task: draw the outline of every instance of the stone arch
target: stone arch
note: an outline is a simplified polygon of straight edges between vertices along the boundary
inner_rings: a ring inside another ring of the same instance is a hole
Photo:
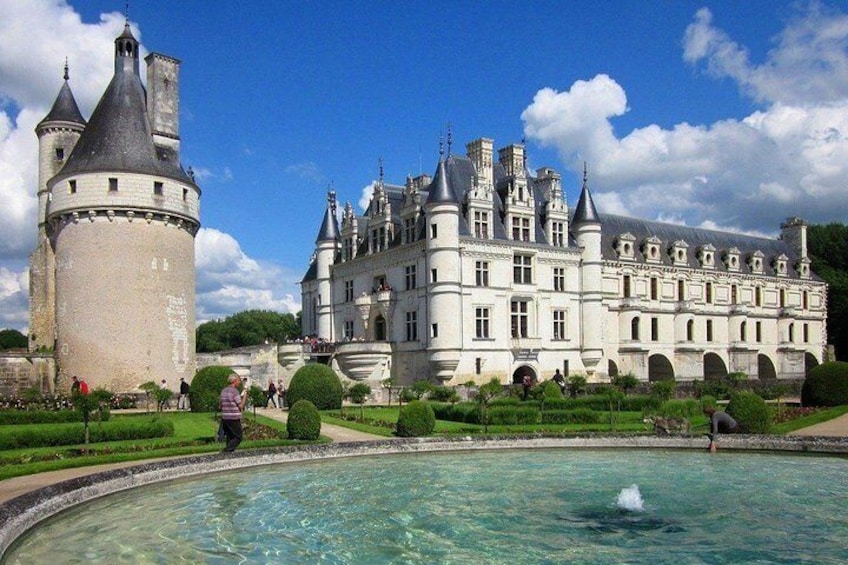
[[[516,368],[512,376],[512,384],[521,384],[523,380],[524,376],[529,375],[534,382],[538,381],[537,380],[537,374],[534,368],[528,365],[522,365]]]
[[[758,377],[760,380],[771,379],[776,379],[777,377],[775,368],[773,362],[767,355],[760,353],[758,356]]]
[[[665,355],[659,354],[652,354],[648,360],[648,380],[651,382],[666,380],[674,380],[674,370],[672,364]]]
[[[703,359],[703,375],[705,381],[720,381],[726,377],[728,373],[726,365],[720,356],[715,353],[705,353]]]
[[[619,375],[619,369],[616,363],[612,360],[608,360],[608,376],[611,378]]]
[[[378,314],[374,320],[374,337],[375,341],[385,341],[387,338],[387,328],[386,321],[382,314]]]
[[[805,364],[805,375],[811,370],[819,364],[818,360],[814,354],[806,351],[804,358]]]

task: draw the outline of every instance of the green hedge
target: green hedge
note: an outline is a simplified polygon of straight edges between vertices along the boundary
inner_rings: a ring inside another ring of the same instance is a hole
[[[85,428],[83,423],[61,423],[53,425],[13,426],[0,428],[0,450],[84,444],[85,440]],[[101,423],[93,422],[89,425],[89,437],[91,443],[126,440],[158,438],[171,436],[175,433],[173,423],[168,420],[134,418]]]
[[[540,411],[537,407],[529,406],[495,406],[489,408],[487,413],[490,425],[532,425],[542,423],[542,415]]]
[[[545,411],[550,410],[567,410],[584,409],[609,412],[609,398],[605,395],[597,395],[590,395],[573,398],[569,397],[557,398],[545,398],[543,405],[538,401],[517,402],[521,405],[534,405]],[[620,401],[620,411],[633,411],[640,412],[646,409],[656,409],[659,405],[659,401],[656,397],[648,395],[634,395],[625,396]],[[499,399],[491,404],[493,406],[506,404]]]
[[[754,434],[761,433],[768,433],[771,426],[771,412],[763,399],[754,393],[745,391],[740,391],[733,394],[726,408],[726,412],[736,420],[741,432]]]
[[[58,423],[82,422],[82,415],[78,410],[69,410],[51,411],[45,411],[41,410],[35,411],[8,410],[0,411],[0,425],[12,425],[35,424]],[[109,420],[110,414],[108,409],[101,412],[101,419],[105,421]],[[98,417],[95,412],[94,419]]]
[[[803,384],[801,395],[802,406],[824,406],[828,407],[848,404],[848,362],[828,362],[817,366],[810,370]]]
[[[472,402],[466,402],[451,404],[429,402],[434,412],[436,419],[450,421],[474,424],[481,424],[480,411],[479,404]]]
[[[581,408],[567,411],[563,410],[547,410],[542,414],[541,423],[544,424],[593,424],[600,423],[601,419],[601,414],[595,411]]]
[[[415,437],[426,436],[432,434],[435,428],[435,415],[433,409],[428,402],[413,400],[408,404],[401,408],[397,423],[397,435],[401,437]]]
[[[287,419],[287,431],[289,439],[302,440],[316,440],[320,437],[321,421],[319,412],[313,403],[305,399],[301,399],[294,403],[290,409]]]
[[[313,403],[318,410],[337,410],[341,409],[344,391],[340,381],[335,372],[326,365],[316,363],[306,365],[297,370],[292,378],[287,391],[286,402],[293,406],[298,400],[305,399]]]

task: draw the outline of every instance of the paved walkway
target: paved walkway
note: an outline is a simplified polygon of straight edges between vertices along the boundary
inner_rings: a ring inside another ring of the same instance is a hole
[[[27,492],[48,486],[65,480],[109,470],[133,466],[146,461],[131,461],[120,463],[83,467],[42,473],[9,479],[0,481],[0,504]],[[835,419],[795,431],[787,435],[801,436],[848,437],[848,413]],[[322,423],[321,433],[336,442],[357,442],[377,440],[386,438],[330,424]],[[259,414],[286,422],[287,412],[274,409],[257,409]]]

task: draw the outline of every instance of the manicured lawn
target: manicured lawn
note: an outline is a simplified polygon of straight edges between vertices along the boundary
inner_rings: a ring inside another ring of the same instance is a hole
[[[92,465],[216,452],[221,450],[222,446],[214,440],[218,426],[213,414],[182,412],[166,412],[159,414],[113,414],[111,419],[134,418],[163,418],[174,422],[174,435],[170,437],[142,440],[129,440],[68,446],[21,449],[0,451],[0,479],[48,471]],[[285,423],[258,415],[257,422],[277,432],[278,438],[243,441],[238,449],[245,449],[286,445],[297,445],[305,442],[285,440],[286,432]],[[246,426],[253,421],[253,414],[249,412],[245,414]]]
[[[771,433],[778,434],[785,434],[810,426],[831,420],[848,413],[848,405],[838,406],[838,407],[819,409],[809,415],[800,417],[772,426]],[[789,410],[789,408],[784,407],[783,410]]]

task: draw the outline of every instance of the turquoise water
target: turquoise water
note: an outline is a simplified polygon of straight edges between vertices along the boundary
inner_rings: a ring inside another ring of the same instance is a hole
[[[397,455],[277,465],[149,486],[97,500],[64,513],[37,528],[18,543],[4,561],[11,563],[425,563],[844,563],[848,552],[848,460],[841,458],[756,454],[618,450],[512,450],[500,451]]]

